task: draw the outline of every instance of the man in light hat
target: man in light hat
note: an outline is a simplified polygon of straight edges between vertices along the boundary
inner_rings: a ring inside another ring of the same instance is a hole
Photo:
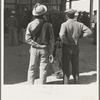
[[[28,72],[28,81],[30,84],[34,84],[34,81],[36,77],[37,72],[36,70],[38,67],[39,64],[40,74],[39,72],[40,76],[40,84],[46,84],[47,71],[49,60],[49,58],[53,59],[53,56],[52,56],[54,49],[54,34],[53,29],[51,24],[47,22],[46,21],[44,17],[44,15],[47,11],[47,7],[44,5],[42,5],[38,3],[34,6],[32,13],[34,17],[35,15],[35,20],[34,20],[28,24],[26,32],[26,37],[25,35],[26,41],[27,43],[31,45],[30,52],[30,60]]]
[[[92,34],[91,30],[88,27],[81,23],[76,21],[74,18],[75,14],[75,11],[73,9],[69,9],[65,11],[66,18],[69,19],[61,25],[60,33],[59,33],[61,41],[62,41],[62,69],[64,74],[63,79],[64,84],[68,84],[69,83],[70,71],[69,72],[70,65],[70,61],[72,65],[72,72],[74,79],[74,83],[76,83],[74,84],[79,83],[79,44],[78,42],[80,41],[78,41],[81,36],[86,37]]]

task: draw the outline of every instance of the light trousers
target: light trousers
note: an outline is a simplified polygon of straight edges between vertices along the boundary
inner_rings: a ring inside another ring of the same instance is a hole
[[[39,68],[39,74],[40,80],[40,84],[46,84],[47,71],[49,63],[49,53],[47,48],[47,50],[41,49],[39,49],[31,47],[30,52],[30,59],[28,73],[28,83],[30,84],[34,84],[34,81],[37,75],[37,68]]]

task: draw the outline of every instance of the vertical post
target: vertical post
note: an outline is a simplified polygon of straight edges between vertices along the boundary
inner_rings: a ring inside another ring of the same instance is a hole
[[[6,3],[6,0],[4,0],[4,3]]]
[[[92,18],[93,14],[92,16],[93,10],[93,0],[90,0],[90,28],[92,31]]]
[[[66,0],[66,4],[67,2],[68,4],[68,0]],[[66,5],[67,8],[67,4]]]
[[[39,0],[39,3],[44,3],[43,0]]]
[[[32,11],[32,0],[30,0],[30,11]]]
[[[61,11],[64,11],[66,8],[66,0],[61,0]]]
[[[15,0],[15,9],[17,9],[17,0]]]
[[[69,9],[71,9],[72,4],[72,0],[69,0]]]

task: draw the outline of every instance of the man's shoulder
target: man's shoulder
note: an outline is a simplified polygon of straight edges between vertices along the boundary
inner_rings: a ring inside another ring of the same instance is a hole
[[[72,23],[77,25],[81,25],[79,26],[83,25],[83,23],[76,20],[73,20]],[[66,23],[69,24],[70,24],[70,22]]]
[[[72,22],[68,21],[65,22],[61,24],[62,27],[66,27],[70,25]],[[75,24],[79,26],[83,26],[84,24],[80,22],[76,21],[73,21],[73,25],[75,25]]]
[[[32,21],[27,24],[30,25],[34,22]]]
[[[37,19],[33,20],[27,24],[29,25],[27,26],[34,25],[37,23],[40,23],[36,20]]]
[[[83,25],[83,23],[81,22],[76,21],[77,24]]]
[[[81,22],[78,22],[77,20],[77,24],[79,27],[83,27],[85,25]]]
[[[66,21],[64,22],[60,25],[65,26],[69,23]]]

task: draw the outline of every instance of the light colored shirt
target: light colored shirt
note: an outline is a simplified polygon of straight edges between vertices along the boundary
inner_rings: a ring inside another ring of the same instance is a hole
[[[50,47],[50,52],[53,53],[54,47],[54,40],[55,42],[54,38],[54,34],[53,29],[51,24],[46,22],[44,23],[41,31],[41,36],[40,34],[41,38],[41,44],[36,42],[32,39],[32,32],[35,32],[36,31],[36,27],[38,26],[41,21],[44,21],[42,20],[36,19],[34,20],[28,24],[26,31],[26,37],[25,35],[26,42],[34,47],[39,48],[37,47],[41,48],[41,46],[42,45],[40,44],[46,45]],[[50,34],[50,36],[49,40],[47,40],[45,36],[47,34]],[[50,33],[47,33],[46,29],[48,28],[49,32]],[[49,41],[49,45],[48,42],[46,41]]]
[[[92,33],[90,29],[82,23],[78,22],[73,19],[69,19],[61,25],[60,33],[59,33],[61,41],[66,44],[73,45],[78,45],[78,41],[80,36],[83,34],[83,38],[84,37],[91,35]]]

